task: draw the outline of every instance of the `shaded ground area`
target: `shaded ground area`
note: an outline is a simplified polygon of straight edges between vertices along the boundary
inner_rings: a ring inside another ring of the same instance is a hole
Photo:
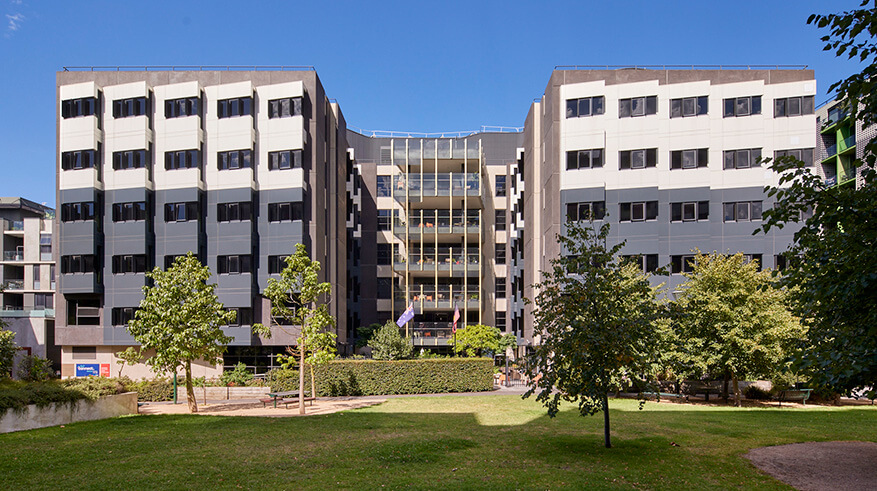
[[[279,404],[276,408],[271,404],[264,405],[256,400],[208,401],[207,405],[198,402],[198,414],[216,416],[246,416],[269,417],[287,417],[300,416],[298,406]],[[340,411],[366,407],[379,404],[385,401],[386,397],[336,397],[334,398],[320,398],[312,403],[305,403],[306,415],[330,414]],[[139,407],[139,413],[145,415],[168,414],[189,414],[188,406],[184,399],[180,404],[166,403],[148,403]]]
[[[856,441],[833,441],[831,442],[811,442],[756,448],[750,451],[745,455],[756,467],[775,478],[804,491],[847,489],[873,489],[877,484],[877,443]]]

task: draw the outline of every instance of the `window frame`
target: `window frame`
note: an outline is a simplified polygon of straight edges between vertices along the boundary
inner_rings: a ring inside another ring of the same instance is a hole
[[[762,95],[754,95],[750,96],[743,96],[727,98],[723,99],[723,118],[752,116],[762,114]],[[744,101],[746,109],[745,114],[740,108]]]
[[[567,119],[596,116],[605,114],[605,96],[592,96],[580,98],[568,99],[566,101],[565,115]],[[581,110],[587,105],[587,113]],[[570,110],[574,107],[574,110]]]

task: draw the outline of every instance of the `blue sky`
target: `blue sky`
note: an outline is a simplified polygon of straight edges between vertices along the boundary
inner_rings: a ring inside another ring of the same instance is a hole
[[[860,69],[859,65],[822,51],[821,31],[805,23],[810,13],[857,8],[858,0],[820,1],[614,1],[526,2],[510,1],[380,2],[208,1],[74,1],[0,0],[0,106],[1,196],[20,196],[55,206],[55,73],[64,66],[135,65],[314,65],[330,98],[338,100],[349,126],[372,130],[399,130],[421,132],[478,130],[482,125],[522,126],[531,100],[541,96],[554,65],[697,64],[805,64],[816,71],[820,102],[828,98],[826,91],[830,84]]]

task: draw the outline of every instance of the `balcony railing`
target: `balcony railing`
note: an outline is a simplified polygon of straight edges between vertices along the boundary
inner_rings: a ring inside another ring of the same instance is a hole
[[[468,289],[462,285],[412,285],[409,290],[410,296],[406,296],[405,288],[396,289],[394,297],[400,304],[406,305],[409,301],[422,308],[437,308],[452,309],[456,307],[464,307],[475,308],[479,307],[480,290],[477,285],[468,285]]]
[[[480,253],[475,250],[464,254],[461,248],[449,248],[447,249],[440,249],[438,253],[433,250],[426,249],[422,252],[412,252],[407,257],[408,267],[409,271],[462,271],[467,269],[467,266],[478,266],[480,259]],[[398,271],[405,271],[406,257],[397,255],[394,261],[394,269]]]
[[[6,280],[5,283],[6,290],[24,290],[24,280],[12,279],[14,280]]]
[[[3,256],[4,261],[23,261],[24,257],[23,252],[11,251],[4,251]]]
[[[461,139],[442,139],[430,140],[408,139],[402,140],[393,140],[393,148],[392,155],[394,164],[403,165],[407,163],[411,165],[418,165],[424,160],[447,159],[455,159],[478,160],[480,156],[480,141],[468,141]]]
[[[14,231],[23,231],[24,229],[24,222],[22,221],[11,221],[9,230]]]
[[[394,176],[393,188],[395,198],[404,198],[407,190],[408,196],[415,197],[438,197],[453,196],[457,197],[468,196],[480,197],[480,177],[478,173],[442,173],[438,174],[401,174]]]
[[[416,235],[423,233],[428,234],[470,233],[478,234],[480,226],[480,218],[478,210],[411,210],[407,226],[409,234]],[[397,215],[394,220],[394,232],[399,235],[404,235],[406,231],[406,223]]]
[[[848,150],[856,145],[856,138],[854,134],[844,139],[836,145],[837,149],[837,153],[842,153]]]

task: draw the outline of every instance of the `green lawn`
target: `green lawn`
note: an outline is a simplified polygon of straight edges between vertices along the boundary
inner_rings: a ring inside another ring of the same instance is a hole
[[[62,489],[199,488],[302,488],[325,489],[424,488],[543,489],[626,488],[649,489],[736,488],[787,489],[784,485],[757,472],[741,455],[753,447],[808,441],[841,440],[877,440],[877,411],[874,407],[751,409],[649,403],[639,412],[636,401],[612,400],[613,449],[602,448],[602,416],[580,417],[571,406],[551,420],[537,403],[514,396],[447,397],[393,399],[376,407],[308,418],[265,418],[197,416],[136,416],[0,435],[0,481],[5,489],[58,488]]]

